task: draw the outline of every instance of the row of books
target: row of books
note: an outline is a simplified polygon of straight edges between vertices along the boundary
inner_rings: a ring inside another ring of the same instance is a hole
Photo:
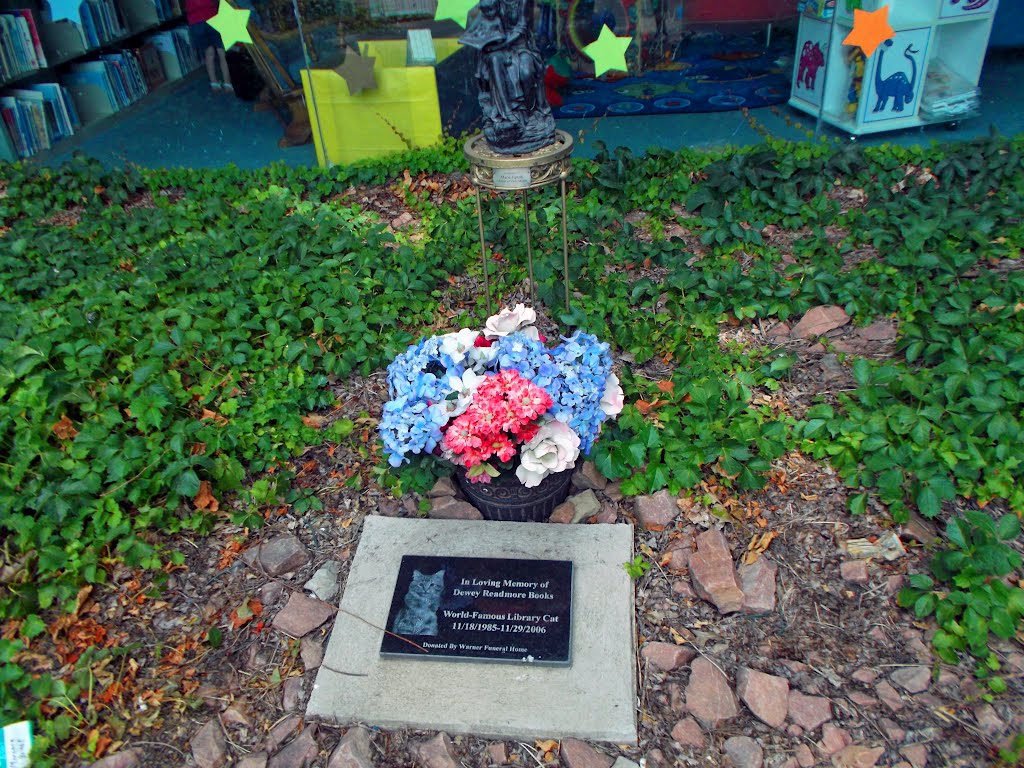
[[[124,23],[119,10],[114,0],[85,0],[79,7],[79,14],[81,21],[82,29],[88,47],[97,47],[128,34],[128,30]]]
[[[0,97],[0,112],[18,158],[27,158],[41,150],[49,149],[55,142],[72,135],[82,125],[74,101],[66,88],[57,83],[39,83],[30,85],[22,89],[11,89]]]
[[[0,107],[13,154],[25,159],[73,134],[81,126],[115,113],[135,102],[168,80],[177,80],[200,66],[200,58],[191,43],[187,27],[183,26],[149,36],[140,47],[105,54],[94,60],[73,62],[59,82],[34,84],[20,89],[9,89],[0,94]]]
[[[33,14],[29,9],[18,9],[0,14],[0,80],[8,80],[18,76],[47,66],[46,57],[42,46]]]
[[[168,21],[183,14],[183,3],[179,0],[153,0],[160,22]]]

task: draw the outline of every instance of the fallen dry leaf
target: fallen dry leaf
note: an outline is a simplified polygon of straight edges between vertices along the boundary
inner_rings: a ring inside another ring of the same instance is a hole
[[[778,532],[774,531],[770,531],[763,534],[754,534],[742,559],[743,564],[750,565],[754,563],[768,548],[773,540],[778,536]]]
[[[222,415],[208,408],[203,408],[202,411],[201,420],[213,420],[218,425],[224,425],[228,423],[228,419]]]
[[[219,510],[219,501],[211,494],[211,487],[209,481],[204,480],[200,482],[200,490],[193,500],[194,504],[197,509],[215,512]]]
[[[667,403],[667,401],[656,399],[652,401],[648,401],[640,399],[635,402],[635,405],[642,415],[647,415],[659,407]]]
[[[71,439],[77,435],[78,431],[65,413],[58,422],[53,425],[51,429],[58,438],[62,440]]]
[[[250,599],[245,601],[231,612],[230,618],[233,628],[238,629],[245,625],[255,617],[262,614],[263,607],[260,601],[254,599]]]
[[[324,416],[317,414],[310,414],[301,418],[302,422],[307,426],[316,429],[320,429],[324,424],[326,420]]]

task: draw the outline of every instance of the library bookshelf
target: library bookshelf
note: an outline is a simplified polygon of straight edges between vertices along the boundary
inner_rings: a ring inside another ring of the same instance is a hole
[[[978,85],[998,0],[836,0],[833,18],[822,18],[805,9],[800,18],[790,101],[790,106],[817,117],[820,113],[823,121],[853,136],[916,127],[932,123],[954,124],[977,114],[979,96]],[[842,44],[853,27],[853,8],[874,11],[885,5],[889,5],[889,22],[895,34],[867,58],[857,47]],[[811,0],[811,8],[825,6],[825,2]]]
[[[53,8],[44,0],[32,7],[23,7],[33,0],[0,0],[0,160],[29,159],[89,126],[106,119],[199,67],[201,62],[190,41],[179,0],[81,0],[52,0]]]

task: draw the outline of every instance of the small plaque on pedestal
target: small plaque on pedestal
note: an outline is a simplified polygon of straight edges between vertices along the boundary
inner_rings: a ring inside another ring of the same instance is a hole
[[[500,168],[493,171],[493,182],[495,187],[499,189],[525,189],[530,187],[531,183],[531,172],[529,168]]]
[[[381,647],[381,656],[450,660],[471,660],[566,665],[570,663],[570,625],[572,597],[572,563],[567,561],[453,557],[403,556]]]

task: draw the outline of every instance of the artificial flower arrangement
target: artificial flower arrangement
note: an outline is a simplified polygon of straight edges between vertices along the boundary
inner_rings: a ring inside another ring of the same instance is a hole
[[[410,454],[433,454],[465,470],[466,480],[486,483],[514,465],[516,477],[525,487],[536,487],[546,476],[572,468],[580,454],[588,455],[600,433],[603,421],[619,415],[624,394],[612,367],[609,345],[589,334],[578,331],[550,349],[535,326],[536,312],[520,303],[488,319],[482,331],[468,329],[423,339],[398,357],[388,366],[389,399],[384,408],[379,430],[391,465],[397,467],[409,460]]]

